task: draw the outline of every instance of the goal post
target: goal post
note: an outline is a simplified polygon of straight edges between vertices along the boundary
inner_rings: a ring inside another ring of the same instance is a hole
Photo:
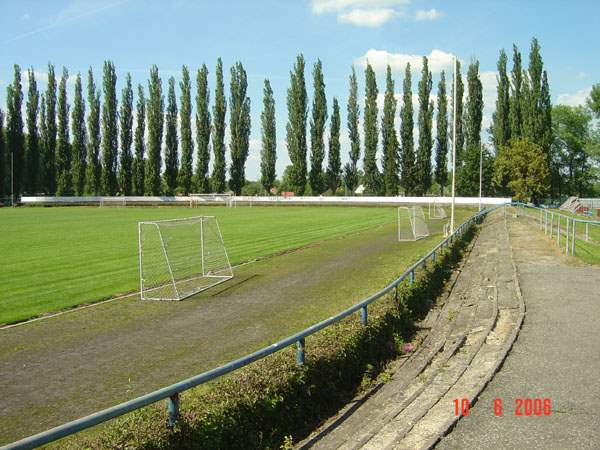
[[[111,197],[100,197],[99,202],[99,207],[125,207],[127,206],[126,197],[124,196],[115,196]]]
[[[234,196],[228,193],[220,194],[213,193],[209,194],[199,193],[194,194],[189,194],[190,204],[190,208],[198,207],[204,205],[217,205],[221,204],[230,207],[235,207],[236,205]]]
[[[398,207],[397,214],[398,241],[414,241],[429,236],[429,232],[422,206],[411,206],[409,207]]]
[[[429,218],[432,219],[443,219],[447,218],[446,210],[442,207],[440,202],[435,198],[429,204]]]
[[[143,222],[138,223],[139,266],[140,278],[140,295],[143,300],[181,300],[228,280],[233,277],[233,273],[217,220],[214,216],[199,216],[190,218]]]

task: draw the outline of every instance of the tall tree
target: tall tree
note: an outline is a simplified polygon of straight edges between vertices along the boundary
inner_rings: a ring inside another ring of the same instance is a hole
[[[340,183],[341,173],[340,142],[340,123],[341,125],[339,102],[334,96],[333,101],[332,114],[330,124],[329,145],[327,175],[327,185],[334,196]]]
[[[588,98],[586,101],[587,105],[597,118],[600,118],[600,83],[598,83],[593,85]]]
[[[436,142],[436,152],[435,161],[436,165],[435,172],[435,179],[440,188],[440,196],[444,196],[444,189],[447,183],[448,170],[447,165],[448,143],[448,121],[447,100],[446,87],[445,72],[442,70],[438,87],[438,97],[437,106],[436,127],[437,131]]]
[[[552,121],[552,104],[547,73],[544,69],[542,76],[540,95],[540,114],[538,118],[539,122],[540,138],[539,142],[543,152],[547,155],[548,164],[551,177],[551,195],[556,196],[557,194],[558,179],[560,176],[558,169],[555,163],[555,156],[553,152],[554,135]]]
[[[93,76],[92,68],[90,67],[88,73],[87,93],[89,108],[90,109],[87,123],[88,139],[86,189],[87,192],[94,195],[100,195],[101,191],[101,175],[100,152],[100,143],[101,139],[100,128],[100,92],[96,87]]]
[[[419,195],[425,195],[431,186],[432,182],[431,154],[433,142],[432,133],[433,105],[430,100],[430,96],[432,87],[432,75],[428,67],[428,61],[426,57],[423,57],[421,79],[418,86],[419,109],[418,122],[419,133],[417,154],[416,155],[416,171],[417,177],[416,190]]]
[[[197,73],[196,119],[197,160],[196,177],[196,186],[199,191],[205,193],[210,191],[210,184],[208,175],[210,156],[210,150],[211,118],[209,106],[210,92],[207,79],[208,73],[207,67],[203,64],[201,68]]]
[[[521,109],[522,101],[522,95],[523,74],[521,54],[516,45],[513,45],[513,66],[511,73],[510,110],[510,135],[511,139],[518,139],[522,137],[522,113]]]
[[[465,103],[466,108],[465,121],[466,148],[473,147],[479,149],[481,142],[481,135],[483,112],[483,95],[482,84],[479,75],[479,61],[475,60],[469,66],[467,76],[467,82],[468,96]]]
[[[414,126],[412,96],[412,83],[411,68],[409,63],[407,63],[403,85],[403,100],[400,113],[401,121],[400,135],[402,148],[400,161],[401,165],[401,184],[405,191],[405,195],[410,196],[415,192],[416,184],[416,174],[413,130]]]
[[[307,166],[306,155],[307,151],[306,136],[307,104],[307,97],[304,74],[305,62],[303,55],[299,54],[294,65],[293,71],[290,72],[290,86],[287,91],[288,122],[286,128],[286,137],[288,152],[292,165],[290,176],[291,181],[294,192],[299,195],[303,195],[305,190]]]
[[[381,177],[376,161],[378,138],[378,123],[377,125],[378,111],[377,103],[378,91],[375,73],[371,65],[367,64],[365,75],[365,97],[364,120],[364,133],[365,147],[363,163],[364,167],[364,180],[366,192],[372,195],[380,195],[382,188]]]
[[[529,115],[526,121],[530,123],[534,142],[540,142],[543,132],[542,126],[544,125],[541,121],[541,95],[543,68],[543,62],[540,51],[540,46],[537,39],[533,37],[531,44],[529,57],[528,78],[530,86],[530,96],[529,100],[530,104],[528,109]]]
[[[275,102],[272,89],[269,80],[265,78],[264,85],[263,110],[261,114],[261,130],[262,138],[261,161],[261,184],[267,193],[272,188],[276,178],[276,129]]]
[[[103,69],[103,92],[104,100],[102,112],[102,190],[104,194],[114,196],[118,190],[117,168],[118,154],[118,123],[117,101],[116,86],[117,78],[114,64],[110,61],[105,61]]]
[[[358,99],[358,87],[356,75],[354,67],[352,67],[352,71],[349,80],[350,90],[347,107],[347,124],[350,142],[349,160],[344,169],[344,177],[347,188],[353,193],[358,184],[358,162],[360,158],[360,148],[359,119],[360,113]]]
[[[497,79],[497,90],[496,109],[492,117],[492,124],[491,129],[493,142],[497,155],[501,152],[503,147],[507,145],[511,135],[510,130],[510,83],[507,70],[507,57],[506,52],[502,48],[497,65],[498,72]]]
[[[250,109],[250,100],[247,94],[247,77],[246,72],[241,62],[237,62],[231,69],[230,94],[230,149],[231,159],[229,187],[236,195],[240,195],[245,182],[245,164],[248,156],[249,148],[249,137],[251,128]]]
[[[27,178],[27,185],[24,189],[31,194],[35,194],[39,191],[40,183],[40,141],[38,129],[39,94],[33,68],[28,69],[28,93],[26,107],[26,124],[27,128],[26,143],[26,159],[25,164],[27,171],[26,180]]]
[[[223,192],[226,187],[226,173],[225,144],[224,139],[226,126],[225,122],[227,105],[224,91],[223,68],[221,59],[217,59],[216,74],[215,103],[213,108],[212,144],[214,157],[213,162],[213,168],[211,176],[211,185],[213,192]]]
[[[456,155],[456,168],[458,169],[461,163],[461,157],[465,142],[465,138],[463,126],[463,108],[464,86],[461,73],[461,65],[458,60],[456,63],[456,91],[453,96],[453,101],[456,101],[456,121],[453,117],[453,124],[456,123],[456,143],[455,147]]]
[[[148,158],[146,162],[145,182],[146,184],[146,194],[151,195],[160,195],[162,190],[160,173],[161,171],[161,152],[163,132],[164,116],[164,100],[162,92],[162,83],[159,75],[157,66],[153,65],[150,71],[150,79],[148,82],[148,98],[147,111],[148,133]]]
[[[26,185],[25,180],[24,135],[23,130],[22,107],[23,96],[21,80],[21,71],[19,65],[14,65],[14,74],[13,83],[7,87],[7,145],[9,158],[12,156],[14,187],[14,194],[16,199],[18,199]]]
[[[45,190],[48,195],[54,195],[56,191],[56,137],[57,133],[56,116],[56,91],[57,87],[56,83],[55,70],[53,64],[48,64],[48,77],[47,88],[45,96],[45,109],[46,111],[44,127],[46,131],[45,136],[43,161],[44,167],[44,186]]]
[[[4,119],[4,113],[0,107],[0,200],[4,197],[6,191],[6,172],[7,174],[6,165],[6,148],[5,144]]]
[[[192,191],[193,173],[193,144],[191,118],[192,111],[191,84],[189,71],[185,64],[182,68],[182,80],[180,83],[181,94],[180,101],[181,108],[180,115],[181,154],[181,168],[179,172],[179,184],[184,194],[188,194]]]
[[[133,91],[131,79],[129,72],[126,77],[126,85],[122,92],[122,97],[119,118],[120,144],[119,184],[121,193],[126,196],[131,195],[132,191],[132,161],[133,159],[131,149],[133,138]]]
[[[87,167],[86,159],[87,157],[85,119],[85,102],[83,96],[83,90],[82,86],[81,75],[77,74],[75,84],[74,101],[71,116],[71,132],[73,140],[72,142],[73,190],[76,196],[80,196],[84,195],[85,189],[86,167]]]
[[[314,94],[312,109],[312,115],[310,123],[311,149],[310,162],[311,160],[311,168],[309,176],[309,181],[313,195],[320,195],[326,188],[323,173],[323,162],[325,155],[324,134],[327,117],[327,106],[325,90],[325,84],[323,79],[322,64],[318,59],[313,68],[313,90]]]
[[[388,64],[386,75],[386,88],[384,100],[384,106],[381,132],[382,136],[383,158],[383,178],[385,195],[390,196],[394,196],[398,195],[398,187],[399,183],[397,161],[398,143],[395,128],[395,124],[396,102],[394,90],[394,81],[392,77],[391,67]]]
[[[165,122],[165,165],[164,176],[166,188],[166,195],[174,195],[177,186],[178,168],[179,163],[178,158],[178,147],[177,126],[178,110],[176,101],[175,84],[174,76],[169,78],[168,86],[167,104]]]
[[[146,108],[146,102],[143,85],[139,84],[138,87],[138,93],[136,107],[136,126],[134,139],[135,155],[133,162],[132,177],[132,184],[133,194],[139,196],[144,195],[145,189],[145,130]]]
[[[72,173],[72,158],[69,134],[69,106],[67,100],[66,84],[69,76],[66,68],[63,68],[63,72],[59,83],[58,102],[58,123],[57,146],[56,162],[57,180],[57,196],[69,196],[73,194]]]

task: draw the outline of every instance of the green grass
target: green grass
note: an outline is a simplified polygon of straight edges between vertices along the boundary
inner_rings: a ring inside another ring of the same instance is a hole
[[[3,288],[0,297],[0,323],[10,323],[78,305],[112,297],[138,289],[137,240],[137,222],[201,215],[215,215],[218,219],[232,265],[238,263],[300,247],[319,241],[395,221],[396,209],[381,207],[242,207],[235,208],[209,207],[192,210],[187,208],[104,208],[69,207],[65,208],[0,208],[0,229],[3,269],[0,273],[0,284]]]

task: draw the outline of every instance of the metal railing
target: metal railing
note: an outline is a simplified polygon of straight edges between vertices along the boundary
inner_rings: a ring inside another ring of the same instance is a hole
[[[338,314],[326,319],[280,341],[219,367],[128,401],[56,427],[1,447],[0,450],[15,449],[29,449],[50,443],[151,404],[166,399],[168,411],[168,423],[171,427],[177,422],[179,415],[179,395],[185,391],[225,375],[290,346],[296,345],[296,363],[301,366],[305,360],[305,338],[359,311],[361,322],[366,326],[368,322],[368,306],[375,301],[393,291],[397,294],[398,286],[407,278],[410,285],[415,282],[415,272],[429,261],[434,262],[436,258],[436,254],[455,242],[471,225],[490,212],[505,205],[498,205],[493,207],[481,210],[456,228],[451,234],[438,244],[428,253],[404,271],[402,275],[381,290]]]
[[[590,244],[600,245],[591,235],[596,235],[596,229],[600,237],[600,221],[586,220],[543,208],[538,207],[518,202],[513,205],[527,211],[536,211],[532,214],[526,215],[538,221],[540,229],[551,238],[555,238],[559,248],[564,244],[565,254],[575,255],[576,243],[577,239]]]

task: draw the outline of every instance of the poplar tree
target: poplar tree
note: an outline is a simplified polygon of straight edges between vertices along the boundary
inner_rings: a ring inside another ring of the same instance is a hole
[[[102,112],[102,138],[101,142],[102,150],[102,188],[103,194],[113,196],[117,194],[118,188],[117,170],[118,152],[118,122],[116,87],[117,78],[114,64],[110,61],[105,61],[103,69],[103,92],[104,100]]]
[[[163,131],[164,113],[164,100],[162,92],[162,85],[157,66],[153,65],[150,71],[150,79],[148,82],[148,98],[147,111],[148,133],[148,158],[145,165],[146,170],[145,174],[146,192],[147,195],[161,195],[162,190],[160,173],[161,169],[161,152]]]
[[[384,106],[381,132],[382,136],[383,158],[383,177],[385,192],[385,196],[394,196],[398,195],[398,186],[399,184],[397,162],[397,151],[398,145],[395,127],[396,100],[394,94],[394,83],[390,65],[388,65],[386,75],[386,90],[384,100]]]
[[[522,114],[521,110],[522,100],[522,92],[523,76],[521,54],[516,45],[513,45],[513,67],[511,71],[511,79],[510,108],[510,135],[511,139],[520,139],[522,136]]]
[[[45,163],[47,136],[48,135],[46,127],[47,123],[46,114],[46,105],[45,94],[41,93],[39,102],[40,106],[39,119],[39,141],[40,155],[38,179],[38,187],[40,192],[46,192]],[[4,162],[0,156],[0,166]],[[3,183],[0,180],[0,185]],[[1,185],[0,190],[2,190]]]
[[[378,127],[377,122],[378,114],[377,101],[378,91],[375,73],[371,65],[367,64],[365,75],[365,98],[364,121],[364,129],[365,149],[363,162],[364,168],[364,180],[366,191],[372,195],[379,195],[382,189],[381,176],[378,169],[376,159],[378,139]]]
[[[360,158],[360,148],[359,119],[360,113],[358,101],[358,87],[354,66],[349,79],[350,90],[347,107],[347,124],[350,142],[349,160],[344,169],[344,175],[345,183],[352,195],[358,184],[358,170],[357,166]]]
[[[87,161],[86,188],[87,193],[95,195],[100,195],[101,191],[101,175],[100,152],[100,143],[101,139],[100,130],[100,110],[101,106],[100,99],[100,91],[97,89],[94,81],[92,68],[90,67],[88,73],[87,93],[89,108],[89,113],[87,123],[88,138]]]
[[[182,80],[180,83],[181,94],[180,101],[181,108],[180,115],[181,154],[181,168],[179,172],[179,184],[183,193],[187,195],[192,191],[193,171],[193,144],[191,118],[192,111],[191,94],[191,82],[188,68],[184,65],[182,68]]]
[[[333,100],[332,113],[330,124],[329,145],[327,175],[327,184],[331,192],[334,196],[340,183],[341,173],[340,142],[340,126],[341,122],[340,115],[340,110],[338,100],[334,96]]]
[[[58,123],[57,146],[56,162],[57,180],[57,196],[69,196],[73,194],[72,175],[72,157],[69,136],[69,106],[67,100],[66,86],[69,75],[67,69],[63,67],[63,72],[59,83],[58,100]]]
[[[436,124],[437,133],[436,140],[436,152],[435,161],[436,165],[435,172],[435,179],[440,187],[440,196],[444,196],[444,189],[447,183],[448,173],[447,163],[448,145],[448,121],[447,100],[446,87],[445,72],[442,70],[438,87],[438,94]]]
[[[219,193],[224,192],[226,187],[226,175],[225,144],[224,139],[226,126],[225,121],[227,105],[224,91],[223,68],[221,59],[217,59],[216,74],[215,103],[213,109],[212,148],[213,146],[213,168],[211,176],[211,187],[214,193]]]
[[[465,139],[463,127],[463,106],[464,86],[461,73],[461,65],[459,61],[456,62],[456,91],[454,96],[456,103],[456,120],[452,122],[456,124],[456,143],[455,147],[456,153],[456,168],[460,167],[462,152],[464,148]]]
[[[131,149],[133,137],[133,91],[131,79],[129,72],[126,77],[126,85],[122,92],[122,97],[119,118],[120,146],[119,183],[121,194],[127,196],[132,194],[132,154]]]
[[[200,192],[205,193],[210,192],[209,172],[210,151],[211,117],[209,106],[210,92],[207,79],[208,73],[207,67],[203,64],[201,68],[197,73],[196,119],[197,160],[196,173],[196,187]]]
[[[416,190],[419,195],[425,195],[431,186],[432,180],[431,157],[431,152],[433,143],[432,134],[433,105],[430,100],[430,95],[432,87],[432,76],[429,70],[427,57],[423,57],[421,79],[418,85],[419,111],[418,118],[418,126],[419,130],[418,147],[416,157]]]
[[[401,184],[405,191],[406,197],[414,194],[416,186],[416,174],[413,130],[414,126],[412,98],[412,84],[410,63],[407,63],[403,85],[403,101],[400,113],[401,119],[400,137],[401,139]]]
[[[288,122],[286,128],[286,139],[289,156],[292,164],[290,176],[291,186],[294,192],[298,195],[303,195],[305,190],[307,166],[306,155],[307,151],[306,136],[307,104],[307,98],[304,75],[305,63],[303,55],[299,54],[293,69],[290,73],[290,86],[287,93]]]
[[[322,64],[318,59],[313,68],[313,90],[314,94],[312,109],[312,115],[310,123],[311,149],[310,162],[311,160],[311,168],[309,176],[309,181],[313,195],[320,195],[326,188],[323,173],[323,162],[325,155],[325,147],[323,138],[327,119],[327,106],[325,90],[325,84],[323,79]]]
[[[479,77],[479,61],[476,60],[469,65],[467,76],[467,80],[468,96],[465,103],[466,107],[465,123],[466,147],[474,147],[479,150],[481,143],[481,133],[483,113],[483,99],[482,84]]]
[[[25,190],[31,194],[35,194],[39,191],[40,183],[40,140],[38,128],[39,94],[33,68],[28,69],[28,93],[26,107],[26,124],[27,128],[26,145],[26,160],[25,164],[27,173],[26,177],[27,183]]]
[[[496,150],[496,154],[499,155],[503,148],[507,145],[510,138],[510,83],[507,70],[507,57],[506,52],[502,48],[497,65],[498,72],[497,81],[497,90],[496,109],[492,117],[492,125],[491,127],[493,143]]]
[[[46,110],[45,123],[46,137],[44,145],[45,152],[43,156],[44,166],[44,184],[45,190],[48,195],[54,195],[56,191],[56,137],[57,133],[56,116],[56,83],[55,70],[53,64],[48,64],[48,80],[45,98],[46,103],[45,110]]]
[[[136,107],[136,126],[134,140],[135,154],[133,162],[132,175],[132,184],[133,194],[139,196],[144,195],[145,189],[145,131],[146,109],[146,102],[143,85],[139,84]]]
[[[276,176],[276,129],[275,102],[272,89],[269,80],[265,78],[264,83],[263,110],[261,114],[261,130],[262,138],[261,161],[261,184],[265,191],[269,192],[275,182]]]
[[[250,111],[250,100],[247,94],[247,77],[246,72],[241,62],[237,62],[231,69],[230,94],[230,152],[231,158],[229,188],[237,195],[240,195],[245,182],[245,164],[247,159],[249,148],[249,137],[251,128]]]
[[[168,84],[168,89],[167,104],[165,122],[165,165],[164,176],[166,188],[166,195],[174,195],[177,186],[178,166],[178,147],[177,126],[178,110],[176,101],[175,84],[174,77],[170,77]]]
[[[6,169],[6,149],[5,145],[4,118],[4,113],[0,107],[0,199],[3,198],[6,190],[5,187],[5,180],[9,177],[6,177],[7,170]]]
[[[8,155],[8,159],[12,156],[14,188],[14,197],[18,200],[25,186],[24,147],[24,140],[22,110],[23,92],[22,93],[21,74],[20,67],[14,64],[14,76],[12,84],[7,87],[7,124],[6,128]]]
[[[71,113],[71,122],[72,146],[73,188],[75,195],[80,196],[84,195],[85,191],[86,163],[87,154],[86,141],[85,116],[85,103],[83,97],[81,76],[79,73],[76,78],[73,106]]]

